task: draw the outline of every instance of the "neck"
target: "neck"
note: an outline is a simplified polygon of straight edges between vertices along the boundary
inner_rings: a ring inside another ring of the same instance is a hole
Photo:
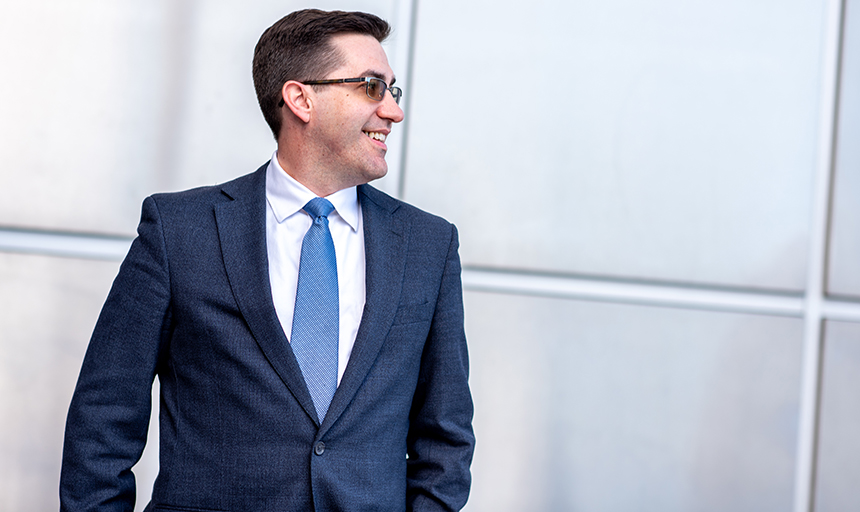
[[[319,197],[325,197],[337,191],[337,188],[326,182],[323,176],[314,165],[310,165],[311,159],[302,145],[293,145],[285,146],[279,143],[276,155],[281,168],[294,179],[306,187]],[[289,150],[284,150],[284,147],[296,148]]]
[[[354,185],[347,183],[342,183],[334,179],[318,165],[310,164],[311,160],[301,150],[295,151],[284,151],[280,143],[276,155],[279,164],[284,171],[319,197],[326,197],[340,190],[348,188]]]

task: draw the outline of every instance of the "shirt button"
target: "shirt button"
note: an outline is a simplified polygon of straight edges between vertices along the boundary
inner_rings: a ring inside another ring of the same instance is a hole
[[[314,449],[314,453],[319,456],[323,454],[325,450],[325,445],[323,442],[319,442],[315,445]]]

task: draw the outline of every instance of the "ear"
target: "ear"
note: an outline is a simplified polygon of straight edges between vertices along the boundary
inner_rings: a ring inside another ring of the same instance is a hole
[[[312,91],[308,86],[292,80],[287,82],[282,86],[281,95],[286,107],[299,119],[305,123],[309,122],[313,107],[314,99],[311,97]]]

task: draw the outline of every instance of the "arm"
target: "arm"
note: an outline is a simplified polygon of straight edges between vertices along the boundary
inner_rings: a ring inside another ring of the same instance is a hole
[[[407,467],[407,510],[412,511],[456,511],[463,507],[468,497],[471,481],[470,467],[475,442],[472,427],[473,406],[468,383],[468,356],[464,328],[464,320],[457,230],[451,225],[451,237],[434,316],[422,356],[421,369],[410,415],[410,426],[407,441],[408,456]]]
[[[158,361],[160,347],[167,334],[169,301],[169,278],[164,240],[158,209],[152,197],[144,201],[138,233],[110,291],[95,328],[86,353],[67,419],[60,484],[61,511],[93,510],[104,511],[133,510],[135,498],[135,483],[131,469],[140,457],[145,444],[151,408],[151,389]]]

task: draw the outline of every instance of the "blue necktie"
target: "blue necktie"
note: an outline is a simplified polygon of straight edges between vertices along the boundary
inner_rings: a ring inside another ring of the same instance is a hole
[[[291,343],[315,406],[319,422],[324,418],[337,387],[339,320],[338,290],[336,258],[333,240],[329,229],[327,216],[335,209],[327,199],[314,198],[303,207],[313,221],[303,240],[300,260],[297,290],[291,337]]]

